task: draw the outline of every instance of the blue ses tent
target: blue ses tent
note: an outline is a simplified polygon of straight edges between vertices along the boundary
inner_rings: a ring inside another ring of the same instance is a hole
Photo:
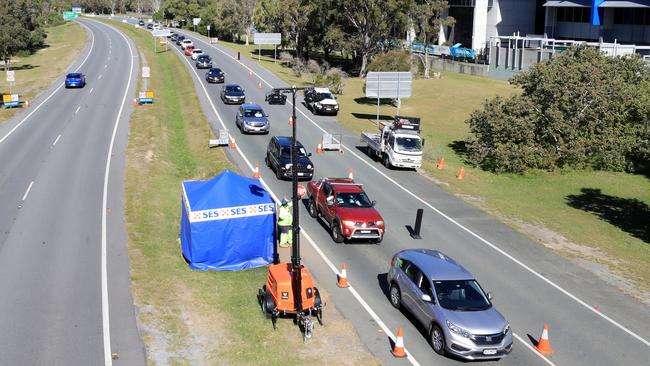
[[[238,175],[227,169],[217,176],[207,181],[183,181],[182,214],[180,233],[183,254],[191,269],[210,270],[240,270],[264,266],[272,262],[274,246],[275,216],[275,205],[273,200],[257,179],[252,179]]]

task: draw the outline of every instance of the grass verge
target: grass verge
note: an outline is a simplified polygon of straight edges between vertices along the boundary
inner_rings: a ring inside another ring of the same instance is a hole
[[[534,172],[522,175],[510,174],[497,175],[466,165],[462,141],[469,135],[465,121],[473,110],[480,108],[484,100],[499,95],[510,95],[518,91],[504,81],[447,72],[443,72],[441,79],[415,80],[413,84],[413,97],[402,101],[400,114],[418,116],[422,119],[423,135],[426,139],[425,158],[422,172],[442,187],[490,213],[534,239],[587,267],[606,280],[650,305],[650,177],[635,174],[585,171]],[[363,80],[358,78],[348,78],[343,94],[337,98],[341,106],[338,121],[352,131],[373,130],[377,112],[375,101],[364,99]],[[290,68],[277,64],[263,52],[260,63],[291,85],[309,83],[308,79],[296,77]],[[241,52],[245,56],[257,61],[257,49],[252,45],[248,46],[219,41],[222,45]],[[381,104],[378,113],[391,119],[397,112],[395,105]],[[461,181],[456,179],[456,173],[461,166],[465,168],[466,178]],[[444,171],[436,169],[436,162],[444,157],[447,167]]]
[[[236,365],[274,365],[322,363],[327,364],[379,364],[363,348],[350,324],[338,315],[331,304],[325,312],[329,318],[323,327],[317,327],[315,338],[306,346],[302,346],[302,337],[290,320],[278,321],[278,331],[273,331],[269,320],[264,318],[256,301],[257,290],[266,279],[266,268],[234,272],[190,271],[182,258],[179,240],[181,180],[209,178],[230,165],[222,151],[207,149],[207,141],[211,133],[198,101],[190,74],[173,50],[161,53],[153,53],[150,33],[117,22],[105,21],[119,28],[136,42],[140,54],[144,55],[151,70],[149,89],[155,91],[157,102],[152,105],[137,107],[131,118],[126,174],[126,210],[133,293],[150,364],[190,365],[207,364]]]
[[[39,93],[51,86],[54,80],[66,72],[70,64],[79,57],[80,53],[86,46],[87,34],[79,24],[72,22],[67,22],[61,25],[47,28],[46,47],[27,57],[15,57],[10,69],[15,70],[15,84],[11,88],[12,93],[21,95],[21,100],[31,100]],[[11,109],[1,108],[0,113],[0,123],[4,122],[21,109],[15,108]],[[9,85],[4,76],[0,79],[0,94],[9,93]]]

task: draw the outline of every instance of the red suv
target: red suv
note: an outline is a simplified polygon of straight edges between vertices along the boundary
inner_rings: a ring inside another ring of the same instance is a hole
[[[308,209],[310,215],[316,219],[319,215],[329,227],[332,239],[337,243],[352,239],[361,239],[376,243],[381,243],[385,232],[384,220],[375,208],[375,201],[370,201],[361,184],[354,183],[353,179],[331,178],[323,178],[316,181],[309,182],[307,189],[309,198]]]

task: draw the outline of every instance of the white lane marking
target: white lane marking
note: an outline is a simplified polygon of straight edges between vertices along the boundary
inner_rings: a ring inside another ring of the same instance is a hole
[[[548,284],[564,294],[588,310],[594,313],[638,340],[648,346],[650,346],[650,342],[626,327],[594,308],[590,305],[525,264],[494,244],[474,232],[432,205],[384,173],[372,164],[365,160],[354,151],[341,143],[342,147],[349,152],[359,160],[405,192],[443,217],[453,224],[498,252]],[[213,45],[206,42],[196,37],[200,41],[215,49],[239,63],[254,74],[270,88],[274,87],[253,70],[232,56]],[[323,132],[328,132],[314,121],[297,106],[296,110],[311,122],[312,124]],[[291,100],[286,102],[291,105]],[[540,355],[537,351],[536,354]]]
[[[94,87],[90,89],[89,94],[93,94],[92,93],[94,89]]]
[[[22,201],[25,201],[34,183],[34,181],[31,181],[24,194],[22,198]]]
[[[74,114],[76,115],[80,109],[81,107],[82,106],[78,106],[75,111]]]
[[[52,144],[52,146],[55,146],[58,142],[62,135],[60,133]]]
[[[553,366],[557,366],[545,356],[541,354],[534,348],[524,340],[518,335],[517,334],[513,332],[513,336],[522,343],[529,349],[534,353],[538,354],[548,365]]]
[[[107,244],[107,207],[108,185],[111,161],[117,131],[132,80],[134,71],[133,56],[130,63],[130,72],[128,81],[114,126],[107,155],[104,178],[102,204],[102,222],[101,245],[101,283],[102,305],[102,322],[103,334],[104,360],[105,366],[112,366],[111,344],[110,337],[110,324],[108,294],[107,273],[107,256],[106,252]],[[118,33],[124,40],[128,46],[130,54],[134,55],[132,48],[128,40],[124,34],[111,26],[100,22],[95,22],[104,25]]]
[[[99,74],[98,79],[101,79],[103,75],[101,74]]]
[[[357,300],[373,319],[394,342],[396,338],[392,332],[381,319],[352,286],[349,286],[350,291]],[[210,104],[220,123],[224,129],[227,129],[225,124],[214,104],[211,97],[203,83],[203,79],[200,77],[187,58],[181,57],[183,59],[190,65],[190,68],[198,80]],[[329,259],[312,239],[304,228],[301,227],[301,232],[310,243],[312,247],[316,250],[323,260],[335,274],[340,274],[336,268]],[[259,178],[262,184],[276,202],[280,202],[277,196],[266,183],[263,178]],[[235,149],[239,154],[251,171],[255,168],[244,154],[241,149]],[[404,348],[407,355],[407,358],[413,366],[420,366],[419,362]],[[178,54],[182,55],[176,47],[172,47]]]
[[[3,142],[12,134],[26,121],[37,111],[53,96],[65,85],[61,84],[44,100],[37,106],[22,120],[8,132],[5,136],[0,139],[0,144]],[[94,48],[95,40],[95,36],[91,29],[80,23],[78,23],[88,29],[91,35],[91,47],[88,53],[84,59],[74,71],[75,72],[79,71],[80,69],[85,63],[91,54]]]

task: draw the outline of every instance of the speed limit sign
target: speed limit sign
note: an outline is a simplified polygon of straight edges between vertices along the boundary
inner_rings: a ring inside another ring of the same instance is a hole
[[[6,73],[6,81],[9,82],[14,82],[15,80],[15,71],[11,70],[12,71],[8,70]]]
[[[150,76],[150,68],[145,66],[146,67],[142,67],[142,77],[145,78],[149,78]]]

